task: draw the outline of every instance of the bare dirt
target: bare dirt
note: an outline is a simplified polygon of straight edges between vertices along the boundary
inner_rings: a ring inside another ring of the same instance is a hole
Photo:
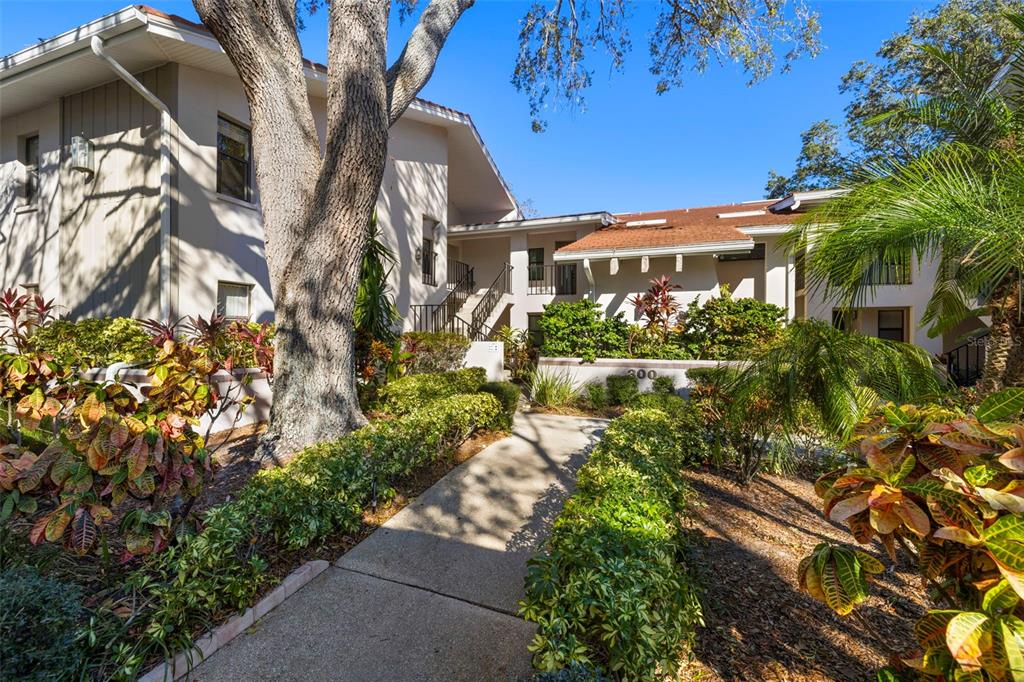
[[[858,607],[864,623],[852,617],[842,618],[797,589],[797,564],[821,542],[854,544],[846,528],[829,522],[822,515],[811,481],[763,475],[748,485],[740,485],[722,472],[691,471],[685,474],[696,494],[695,528],[705,535],[696,548],[696,562],[706,590],[703,598],[705,626],[699,633],[692,661],[680,679],[689,682],[777,681],[781,682],[860,681],[875,680],[875,671],[886,664],[894,650],[908,655],[913,649],[912,623],[926,608],[919,582],[908,559],[888,570],[873,587],[874,596]],[[885,554],[877,543],[865,549],[881,559]]]

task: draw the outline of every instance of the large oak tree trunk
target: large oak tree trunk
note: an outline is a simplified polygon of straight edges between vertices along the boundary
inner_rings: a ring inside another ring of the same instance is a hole
[[[264,459],[280,461],[309,444],[338,437],[366,422],[358,403],[354,357],[353,311],[361,261],[387,158],[388,128],[399,118],[432,73],[436,59],[450,31],[472,0],[433,0],[424,11],[403,52],[389,70],[385,61],[390,0],[331,0],[329,10],[327,124],[322,154],[308,98],[301,52],[296,30],[295,2],[291,0],[194,0],[198,13],[225,50],[238,71],[249,102],[256,175],[262,208],[268,266],[275,304],[276,336],[274,401],[269,429],[260,446]]]

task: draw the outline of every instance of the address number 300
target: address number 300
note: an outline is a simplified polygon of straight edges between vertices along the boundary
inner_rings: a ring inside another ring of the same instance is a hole
[[[641,379],[653,379],[657,377],[657,371],[653,369],[630,369],[627,373],[628,376],[632,376]]]

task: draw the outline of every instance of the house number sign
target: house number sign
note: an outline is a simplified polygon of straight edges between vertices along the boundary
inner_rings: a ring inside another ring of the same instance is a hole
[[[657,377],[657,371],[653,369],[631,369],[627,371],[627,375],[635,377],[639,379],[653,379]]]

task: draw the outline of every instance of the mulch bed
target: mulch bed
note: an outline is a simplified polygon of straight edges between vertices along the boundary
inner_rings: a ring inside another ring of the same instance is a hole
[[[680,679],[688,682],[751,681],[819,682],[827,680],[874,681],[876,669],[885,665],[891,655],[887,646],[909,654],[913,649],[912,624],[926,609],[920,584],[907,557],[872,586],[873,596],[857,608],[874,632],[852,617],[841,618],[796,588],[798,563],[821,541],[854,544],[845,526],[834,525],[823,517],[810,481],[762,475],[746,487],[720,472],[691,471],[684,474],[697,494],[694,525],[705,537],[696,544],[696,560],[705,587],[704,610],[705,627],[699,632],[693,660]],[[877,543],[867,550],[879,558],[885,554]]]

